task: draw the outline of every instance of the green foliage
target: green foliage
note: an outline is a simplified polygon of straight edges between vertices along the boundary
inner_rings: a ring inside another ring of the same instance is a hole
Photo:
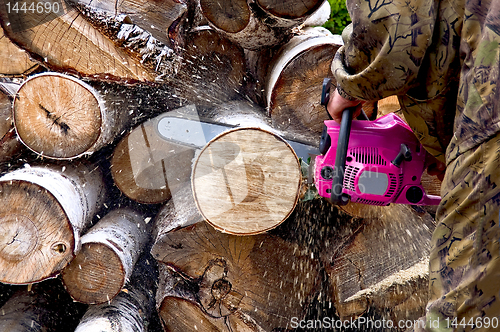
[[[346,0],[328,0],[331,8],[331,14],[329,20],[322,26],[328,29],[335,34],[341,34],[343,30],[351,21],[349,14],[346,7]]]

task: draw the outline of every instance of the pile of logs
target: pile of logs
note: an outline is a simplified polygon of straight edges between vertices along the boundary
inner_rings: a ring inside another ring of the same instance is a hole
[[[300,169],[304,164],[284,138],[296,140],[316,148],[327,113],[319,102],[323,78],[332,76],[329,65],[343,41],[319,26],[331,15],[328,1],[209,0],[150,0],[99,1],[81,0],[44,2],[43,15],[29,7],[38,3],[28,0],[25,7],[0,7],[0,324],[2,331],[294,331],[294,322],[365,317],[399,320],[419,318],[426,306],[428,278],[426,264],[434,224],[433,211],[407,206],[370,207],[351,204],[340,209],[321,199],[302,200],[307,179]],[[225,132],[211,136],[200,128],[182,127],[170,129],[187,138],[187,143],[164,136],[169,117],[226,125]],[[398,103],[366,103],[373,119]],[[434,195],[439,185],[434,178],[426,177],[426,190]]]

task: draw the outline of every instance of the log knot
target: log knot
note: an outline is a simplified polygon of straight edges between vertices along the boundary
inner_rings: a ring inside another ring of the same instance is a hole
[[[204,311],[209,315],[215,318],[225,317],[237,310],[243,296],[232,289],[232,285],[228,278],[228,269],[227,262],[221,258],[217,258],[210,261],[201,278],[199,294],[199,301]]]

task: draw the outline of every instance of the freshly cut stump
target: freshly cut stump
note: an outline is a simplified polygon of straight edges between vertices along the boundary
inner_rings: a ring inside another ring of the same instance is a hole
[[[192,184],[195,201],[200,212],[207,221],[217,229],[228,233],[241,235],[262,233],[275,227],[281,223],[290,215],[298,201],[302,177],[298,158],[292,148],[279,136],[263,129],[255,128],[237,128],[226,132],[216,137],[207,144],[198,157],[193,168]]]
[[[55,74],[44,74],[30,79],[21,86],[14,102],[14,124],[20,139],[24,144],[37,153],[51,158],[71,158],[79,156],[88,151],[97,141],[101,133],[101,126],[103,122],[100,101],[91,87],[70,76]]]

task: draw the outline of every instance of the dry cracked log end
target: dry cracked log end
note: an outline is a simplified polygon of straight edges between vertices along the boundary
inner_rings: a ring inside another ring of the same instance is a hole
[[[272,229],[284,221],[294,209],[299,197],[302,178],[298,159],[292,148],[279,136],[267,131],[256,128],[238,128],[224,133],[210,141],[198,156],[193,168],[192,184],[194,197],[199,210],[206,220],[216,228],[224,232],[235,234],[256,234]]]
[[[67,166],[49,165],[28,167],[17,169],[0,177],[0,282],[11,284],[24,284],[36,282],[55,276],[69,263],[80,248],[80,235],[101,207],[105,189],[101,173],[90,165],[75,163]]]
[[[70,158],[83,154],[92,147],[97,140],[101,132],[102,117],[100,103],[96,94],[92,92],[92,88],[86,86],[69,76],[54,74],[35,76],[24,83],[19,90],[14,102],[14,123],[18,134],[22,142],[32,150],[45,156],[56,158]]]
[[[0,76],[15,77],[22,76],[28,74],[33,71],[38,67],[37,63],[33,62],[25,51],[21,49],[14,44],[5,36],[2,28],[0,26]]]
[[[54,274],[63,266],[73,259],[74,241],[74,236],[65,213],[58,201],[45,189],[37,185],[23,181],[0,182],[0,197],[1,205],[9,209],[2,208],[0,212],[0,281],[6,283],[19,284],[39,281]]]

